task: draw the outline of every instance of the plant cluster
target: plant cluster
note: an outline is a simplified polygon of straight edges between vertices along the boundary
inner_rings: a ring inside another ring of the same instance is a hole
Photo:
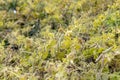
[[[119,80],[120,78],[120,37],[119,39],[120,31],[120,0],[0,0],[0,80]]]

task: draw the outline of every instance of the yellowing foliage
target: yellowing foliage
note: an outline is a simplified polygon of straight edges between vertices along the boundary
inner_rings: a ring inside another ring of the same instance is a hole
[[[120,80],[119,73],[120,69],[119,63],[120,43],[119,45],[120,39],[120,9],[119,11],[120,5],[120,0],[0,0],[0,80],[71,80],[112,80]]]

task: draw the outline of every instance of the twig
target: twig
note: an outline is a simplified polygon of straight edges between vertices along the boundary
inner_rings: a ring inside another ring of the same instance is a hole
[[[95,62],[98,62],[105,54],[106,53],[110,51],[113,47],[111,47],[102,52],[98,58],[97,58]]]

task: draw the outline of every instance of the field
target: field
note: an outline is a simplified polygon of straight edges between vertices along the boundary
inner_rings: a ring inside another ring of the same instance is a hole
[[[0,0],[0,80],[120,80],[120,22],[120,0]]]

